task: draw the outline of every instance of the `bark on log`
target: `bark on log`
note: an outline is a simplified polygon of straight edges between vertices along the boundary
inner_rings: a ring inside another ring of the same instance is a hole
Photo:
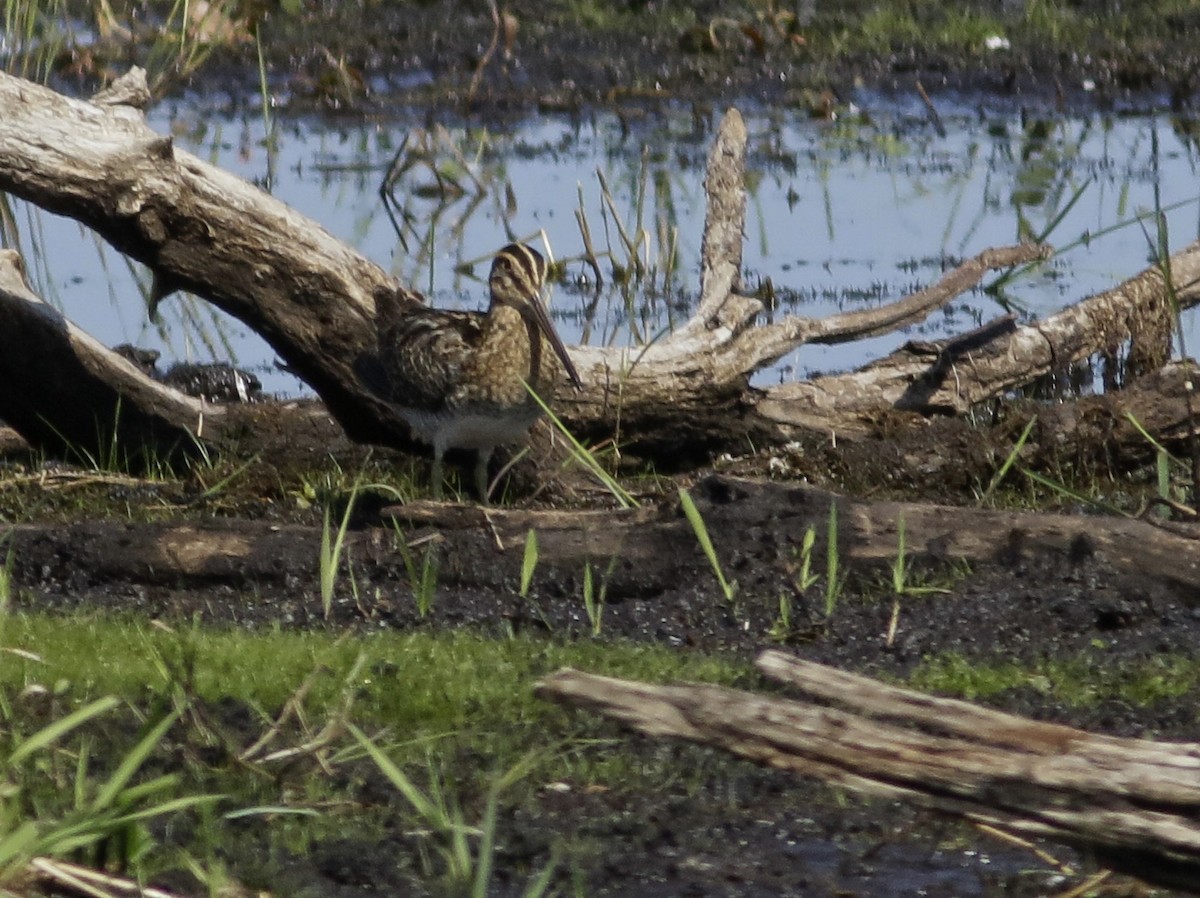
[[[658,686],[563,670],[537,684],[540,697],[599,712],[651,736],[681,738],[717,747],[762,763],[860,791],[908,801],[1021,834],[1053,838],[1096,852],[1106,863],[1159,885],[1195,889],[1200,879],[1200,744],[1112,738],[996,712],[962,701],[937,698],[770,651],[759,657],[760,669],[806,694],[810,700],[794,701],[714,686]]]
[[[1039,322],[1004,331],[993,340],[960,351],[955,338],[935,343],[909,344],[889,356],[851,373],[777,386],[756,406],[759,414],[783,428],[817,429],[849,438],[867,431],[881,407],[960,415],[981,402],[1098,353],[1109,352],[1129,340],[1145,346],[1169,335],[1169,298],[1161,268],[1156,264],[1112,289],[1083,300]],[[1181,309],[1200,303],[1200,240],[1169,257],[1169,265]],[[1148,352],[1151,371],[1166,360]]]
[[[277,458],[283,446],[293,456],[295,446],[331,446],[342,431],[323,405],[310,401],[260,403],[249,405],[215,403],[192,397],[164,385],[83,332],[29,289],[20,257],[14,250],[0,250],[0,333],[20,337],[3,341],[4,350],[0,354],[0,382],[15,388],[0,390],[0,417],[34,446],[88,468],[113,463],[124,470],[154,469],[199,452],[203,445],[220,446],[231,443],[248,456],[260,451]]]
[[[1037,427],[1032,436],[1039,457],[1051,460],[1065,453],[1080,462],[1104,462],[1108,471],[1131,468],[1152,459],[1156,448],[1143,436],[1143,430],[1168,449],[1186,458],[1191,455],[1191,443],[1200,431],[1200,421],[1196,420],[1200,405],[1195,394],[1195,385],[1200,379],[1200,370],[1194,362],[1172,362],[1161,369],[1138,379],[1120,390],[1059,404],[1030,403],[1029,412],[1037,417]],[[1016,409],[1016,417],[1024,417],[1021,409]]]
[[[1167,531],[1143,521],[956,508],[909,502],[870,502],[844,498],[817,488],[714,476],[695,486],[692,495],[711,532],[746,536],[717,540],[723,566],[732,571],[735,553],[759,551],[787,559],[811,526],[819,536],[815,554],[821,557],[831,504],[838,507],[838,550],[845,568],[885,568],[896,558],[900,520],[904,521],[906,556],[912,563],[966,561],[1014,566],[1033,558],[1047,558],[1065,566],[1096,555],[1109,566],[1112,590],[1155,583],[1189,604],[1200,601],[1200,526]],[[389,511],[405,532],[437,536],[441,587],[505,590],[518,581],[526,536],[532,528],[539,536],[538,580],[573,582],[587,562],[602,571],[616,558],[607,586],[609,602],[651,596],[674,589],[680,582],[708,582],[708,565],[691,527],[674,503],[626,511],[527,511],[416,503]],[[314,577],[321,535],[318,527],[286,527],[254,521],[165,524],[100,521],[63,526],[15,525],[9,535],[20,581],[46,576],[67,582],[148,584],[176,587],[281,583],[309,567]],[[345,547],[359,576],[381,574],[404,580],[403,561],[393,547],[391,526],[348,533]]]
[[[573,353],[589,389],[562,400],[563,418],[583,435],[616,436],[628,447],[680,463],[704,459],[714,451],[792,439],[799,431],[813,428],[845,435],[864,432],[874,414],[891,407],[959,411],[1070,358],[1109,348],[1136,331],[1139,319],[1161,319],[1162,279],[1152,271],[1055,321],[1017,329],[1002,340],[970,347],[915,347],[860,372],[764,390],[747,387],[751,372],[804,342],[836,342],[882,332],[918,320],[977,282],[987,270],[1044,258],[1046,248],[1026,245],[985,251],[929,289],[887,307],[817,320],[794,317],[755,327],[759,303],[736,293],[744,215],[743,171],[746,134],[740,115],[732,109],[723,120],[710,158],[701,296],[697,315],[668,339],[647,348],[578,348]],[[194,158],[145,126],[134,80],[90,103],[68,97],[0,73],[0,187],[52,211],[79,219],[155,273],[155,303],[175,289],[188,289],[210,300],[263,335],[284,361],[314,388],[352,438],[413,449],[412,440],[394,413],[359,381],[353,363],[375,345],[374,298],[384,292],[418,298],[316,225],[255,188]],[[155,391],[119,389],[130,372],[97,350],[88,364],[95,378],[106,379],[132,403],[161,401]],[[1196,301],[1200,250],[1193,245],[1171,261],[1183,303]],[[25,336],[23,331],[0,332],[0,355]],[[50,414],[72,407],[73,394],[64,394]]]

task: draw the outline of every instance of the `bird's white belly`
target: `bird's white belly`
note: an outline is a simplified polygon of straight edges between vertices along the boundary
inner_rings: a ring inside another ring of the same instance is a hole
[[[466,411],[434,413],[417,409],[401,408],[400,412],[417,437],[435,447],[469,449],[484,449],[506,444],[520,439],[530,428],[539,416],[539,410],[528,411],[509,409],[502,415]]]

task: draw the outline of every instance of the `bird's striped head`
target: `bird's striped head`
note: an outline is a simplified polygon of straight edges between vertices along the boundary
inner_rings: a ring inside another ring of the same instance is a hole
[[[560,360],[570,382],[576,390],[582,390],[582,381],[562,341],[552,323],[547,309],[541,298],[541,292],[547,272],[547,263],[540,253],[527,245],[513,243],[503,248],[494,259],[489,278],[489,287],[492,303],[512,307],[519,311],[524,319],[535,324]]]
[[[528,305],[532,299],[539,296],[547,273],[547,263],[540,253],[528,246],[514,243],[503,248],[494,259],[489,277],[489,288],[492,300],[504,304],[519,307]]]

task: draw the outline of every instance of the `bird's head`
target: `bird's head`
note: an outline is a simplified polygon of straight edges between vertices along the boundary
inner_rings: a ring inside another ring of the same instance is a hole
[[[489,288],[492,301],[519,308],[527,307],[533,299],[539,297],[547,273],[547,263],[541,254],[529,246],[513,243],[503,248],[494,259],[489,277]]]
[[[552,324],[548,311],[540,296],[547,272],[547,263],[541,254],[527,245],[513,243],[503,248],[494,259],[489,277],[489,289],[492,303],[515,308],[527,319],[536,324],[562,363],[569,379],[576,390],[582,390],[582,383],[565,347]]]

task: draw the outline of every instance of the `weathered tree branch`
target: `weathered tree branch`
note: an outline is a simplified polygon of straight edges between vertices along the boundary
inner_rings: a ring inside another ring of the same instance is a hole
[[[359,382],[352,369],[353,361],[374,343],[374,291],[397,289],[391,278],[317,225],[255,187],[176,148],[171,139],[151,131],[138,110],[124,105],[103,105],[67,98],[49,89],[0,72],[0,188],[42,207],[84,222],[121,251],[150,268],[155,277],[154,302],[181,288],[202,295],[261,334],[290,366],[315,389],[350,434],[358,439],[404,443],[406,433],[392,422],[390,411]],[[3,353],[22,338],[20,331],[3,335]]]
[[[150,379],[129,362],[97,343],[29,290],[18,252],[0,249],[0,332],[23,336],[6,342],[0,357],[0,382],[11,386],[0,391],[0,416],[31,442],[81,462],[107,447],[117,447],[124,453],[149,452],[150,459],[122,458],[136,467],[140,461],[163,460],[196,447],[199,435],[219,436],[224,410],[184,395]],[[83,414],[61,414],[62,396],[73,396]]]
[[[572,352],[588,386],[582,394],[560,398],[561,415],[578,433],[617,438],[629,448],[679,464],[705,460],[716,450],[780,442],[814,429],[846,436],[866,432],[880,412],[893,408],[956,413],[1055,367],[1134,338],[1163,317],[1166,289],[1157,268],[1041,323],[929,346],[918,344],[856,372],[760,390],[748,386],[753,371],[805,342],[836,342],[879,333],[917,320],[979,281],[986,271],[1044,258],[1047,248],[1031,245],[986,250],[924,291],[883,308],[818,319],[788,317],[765,326],[754,326],[760,303],[736,292],[743,243],[745,127],[735,109],[722,122],[709,159],[701,298],[696,316],[675,333],[651,347],[577,348]],[[154,272],[154,303],[179,288],[204,296],[263,335],[284,361],[314,388],[352,439],[412,448],[412,439],[394,411],[359,380],[355,362],[375,348],[375,297],[385,294],[420,300],[319,227],[256,188],[193,157],[147,127],[140,113],[136,75],[90,104],[0,73],[0,188],[86,224]],[[94,346],[87,367],[148,415],[162,415],[166,407],[159,391],[126,389],[129,371]],[[1175,284],[1185,306],[1200,297],[1200,245],[1172,257]],[[54,430],[65,431],[53,417],[73,410],[84,420],[79,394],[59,392],[60,400],[40,410]],[[0,332],[0,356],[29,336],[20,327]],[[27,428],[34,442],[44,441],[47,426]],[[168,438],[186,424],[169,416]],[[64,382],[47,378],[47,391]]]
[[[760,669],[817,700],[793,701],[713,686],[658,686],[563,670],[538,683],[539,696],[599,712],[651,736],[681,738],[718,747],[756,761],[868,793],[901,799],[1015,832],[1050,837],[1092,850],[1112,865],[1160,885],[1194,888],[1200,877],[1200,746],[1098,736],[1063,726],[1035,722],[962,702],[928,696],[771,651],[759,657]]]
[[[870,430],[870,422],[884,406],[921,412],[963,413],[983,401],[1097,353],[1113,351],[1126,341],[1154,342],[1169,334],[1169,322],[1163,319],[1171,304],[1161,269],[1156,264],[1115,287],[1081,301],[1037,323],[1012,328],[985,343],[961,352],[954,350],[955,338],[931,344],[909,344],[891,355],[854,372],[783,385],[770,391],[757,405],[757,413],[786,429],[820,430],[848,437]],[[1175,292],[1181,309],[1200,303],[1200,240],[1169,257]],[[1150,359],[1150,369],[1166,360],[1161,357]]]

